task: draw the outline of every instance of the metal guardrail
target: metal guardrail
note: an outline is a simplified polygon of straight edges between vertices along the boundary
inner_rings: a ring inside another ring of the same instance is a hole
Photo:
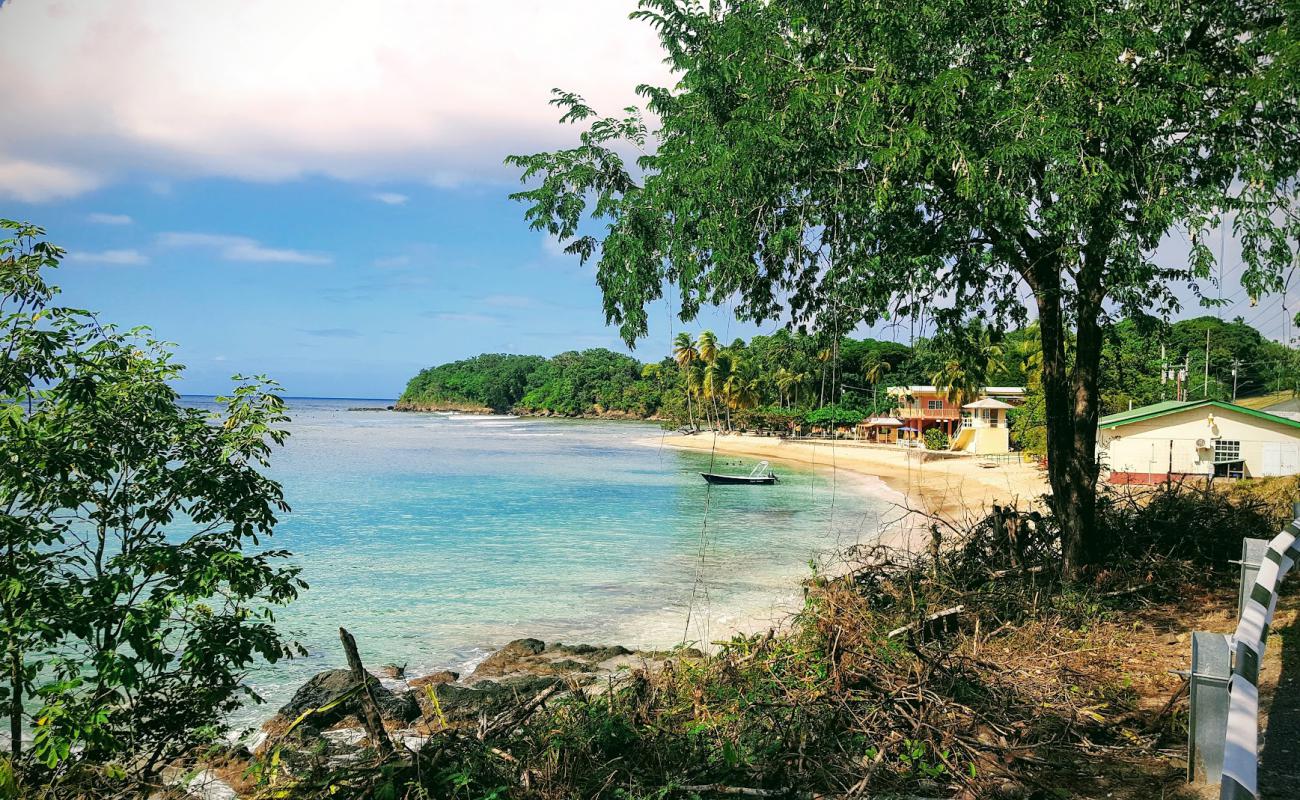
[[[1258,797],[1257,775],[1259,730],[1258,677],[1282,579],[1300,558],[1300,502],[1294,508],[1295,519],[1272,540],[1248,539],[1243,542],[1243,555],[1239,562],[1238,627],[1232,636],[1202,632],[1193,632],[1189,695],[1190,702],[1188,781],[1220,784],[1220,800],[1241,800]]]

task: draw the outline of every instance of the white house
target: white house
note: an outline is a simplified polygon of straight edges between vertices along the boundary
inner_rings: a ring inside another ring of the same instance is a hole
[[[1097,447],[1099,461],[1110,482],[1118,484],[1162,482],[1169,478],[1198,477],[1238,478],[1300,474],[1300,421],[1219,401],[1203,400],[1199,401],[1167,401],[1104,417],[1100,420]]]

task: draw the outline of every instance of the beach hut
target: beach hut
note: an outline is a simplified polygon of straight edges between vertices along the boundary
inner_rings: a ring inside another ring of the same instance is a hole
[[[884,443],[896,443],[898,436],[898,431],[906,425],[903,421],[894,417],[871,417],[861,421],[858,426],[858,437],[871,442]]]
[[[982,455],[1004,454],[1010,452],[1009,433],[1007,421],[1007,411],[1015,407],[1007,403],[990,397],[986,397],[963,405],[961,409],[961,424],[951,445],[953,451],[967,452]]]

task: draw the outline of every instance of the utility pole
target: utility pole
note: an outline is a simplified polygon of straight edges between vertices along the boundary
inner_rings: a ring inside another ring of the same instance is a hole
[[[1180,400],[1187,401],[1189,394],[1190,358],[1190,354],[1186,352],[1184,365],[1179,375],[1179,382],[1181,393]]]
[[[1161,362],[1162,360],[1160,382],[1162,387],[1166,385],[1169,375],[1169,366],[1166,355],[1166,349],[1163,343],[1161,345]],[[1161,394],[1164,398],[1164,392],[1162,388]]]
[[[1235,403],[1237,395],[1238,369],[1240,365],[1240,359],[1234,358],[1231,371],[1233,380],[1232,398],[1232,402]]]
[[[1210,331],[1207,326],[1206,335],[1206,342],[1204,368],[1203,391],[1203,398],[1208,398],[1208,372],[1210,349]]]

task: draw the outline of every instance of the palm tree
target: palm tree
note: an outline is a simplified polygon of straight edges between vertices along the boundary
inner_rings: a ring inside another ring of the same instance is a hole
[[[686,397],[689,425],[698,431],[698,427],[694,420],[691,401],[692,393],[688,371],[699,358],[699,353],[688,334],[682,331],[675,337],[673,355],[674,359],[686,378]]]
[[[704,330],[699,334],[697,346],[698,356],[707,364],[712,364],[717,358],[719,351],[718,341],[716,336],[711,330]]]
[[[726,416],[726,429],[730,430],[730,409],[726,407],[724,391],[727,381],[731,378],[735,364],[733,356],[726,350],[715,351],[714,357],[707,365],[705,369],[705,392],[715,409],[715,418],[717,414],[717,402],[720,397],[724,400],[723,409]]]
[[[821,363],[821,386],[819,393],[818,408],[823,407],[825,400],[826,368],[826,364],[834,358],[834,352],[829,348],[825,348],[818,351],[816,355],[817,360]]]
[[[888,361],[882,358],[877,357],[874,361],[867,366],[864,373],[864,377],[873,387],[880,382],[888,372],[892,370],[892,364]]]
[[[933,375],[932,380],[937,389],[943,390],[948,401],[956,405],[961,406],[976,399],[984,384],[975,373],[955,357],[946,361],[937,373]]]
[[[877,356],[864,370],[864,377],[872,389],[872,406],[874,411],[878,403],[878,394],[877,387],[887,373],[892,370],[892,364],[888,361]]]
[[[775,372],[774,381],[779,391],[779,401],[782,408],[786,407],[786,402],[793,388],[797,386],[800,377],[786,367],[782,367]]]

